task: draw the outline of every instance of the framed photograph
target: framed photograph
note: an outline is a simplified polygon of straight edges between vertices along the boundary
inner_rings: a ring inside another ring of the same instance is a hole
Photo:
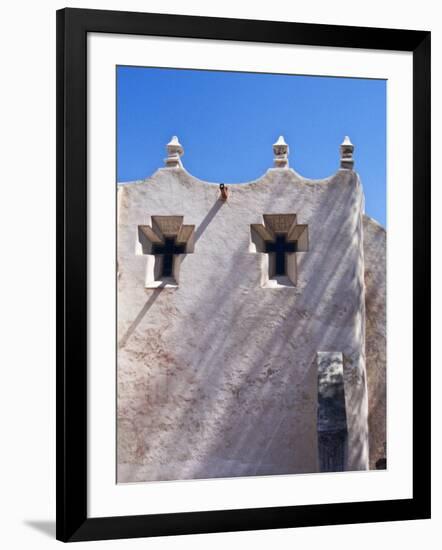
[[[57,11],[57,539],[74,541],[430,518],[430,32],[74,9]]]

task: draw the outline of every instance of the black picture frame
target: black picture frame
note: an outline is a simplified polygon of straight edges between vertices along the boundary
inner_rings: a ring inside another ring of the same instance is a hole
[[[232,531],[430,518],[430,32],[418,31],[295,23],[77,9],[64,9],[57,12],[57,476],[57,540],[77,541]],[[87,34],[91,32],[242,41],[367,49],[406,51],[413,54],[413,365],[413,497],[409,499],[345,503],[112,517],[88,517],[87,508],[87,157]]]

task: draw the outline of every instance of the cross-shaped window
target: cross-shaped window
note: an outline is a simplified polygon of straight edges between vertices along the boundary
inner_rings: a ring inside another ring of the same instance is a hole
[[[253,252],[266,254],[266,258],[261,260],[261,287],[268,288],[293,286],[297,285],[297,253],[307,252],[309,248],[308,241],[308,225],[297,223],[297,215],[293,213],[284,213],[282,214],[263,214],[263,223],[257,223],[251,224],[251,242],[249,250]]]
[[[291,242],[287,241],[286,235],[277,235],[274,242],[266,242],[266,253],[275,253],[275,275],[287,275],[287,270],[286,253],[292,253],[297,251],[297,241]]]
[[[173,273],[173,264],[174,256],[185,252],[185,245],[180,245],[176,244],[176,238],[165,238],[164,243],[160,244],[154,244],[152,250],[152,254],[157,255],[163,255],[162,270],[161,277],[171,277]]]
[[[137,255],[146,255],[145,288],[157,288],[161,286],[178,286],[182,259],[188,254],[194,253],[194,225],[183,224],[184,217],[177,215],[153,215],[151,219],[151,225],[138,225],[138,236]]]

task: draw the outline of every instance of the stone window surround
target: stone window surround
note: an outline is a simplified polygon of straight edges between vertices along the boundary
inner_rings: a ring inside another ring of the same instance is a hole
[[[179,286],[179,276],[181,263],[186,254],[194,252],[194,245],[195,225],[183,225],[184,217],[176,215],[151,216],[151,225],[139,225],[138,230],[136,250],[136,255],[146,255],[145,288],[156,288],[160,287],[175,288]],[[162,276],[163,270],[163,256],[153,254],[152,250],[154,246],[163,244],[166,238],[174,238],[176,243],[185,247],[184,253],[174,255],[173,260],[172,277],[167,277]]]
[[[309,249],[308,224],[297,224],[297,214],[291,213],[285,213],[283,214],[264,214],[263,219],[264,223],[258,224],[251,224],[251,238],[249,250],[252,253],[257,253],[261,254],[261,287],[266,288],[280,288],[295,287],[297,283],[297,265],[296,254],[300,252],[307,252]],[[266,243],[270,242],[274,242],[277,235],[285,235],[288,242],[297,242],[296,252],[286,253],[287,271],[286,275],[275,275],[275,255],[266,252]]]

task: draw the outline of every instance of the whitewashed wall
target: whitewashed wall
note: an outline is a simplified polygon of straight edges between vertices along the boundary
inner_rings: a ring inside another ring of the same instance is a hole
[[[229,200],[222,202],[218,186],[202,182],[179,168],[164,168],[145,181],[119,186],[118,279],[119,354],[118,359],[119,402],[119,481],[221,477],[317,472],[317,351],[343,352],[348,431],[348,470],[367,469],[368,462],[367,400],[364,351],[365,317],[362,222],[363,192],[356,172],[341,170],[328,180],[312,181],[301,178],[292,169],[272,169],[254,183],[229,186]],[[299,224],[309,224],[309,251],[297,253],[298,275],[297,286],[261,287],[263,254],[251,252],[251,224],[262,223],[262,214],[296,213]],[[194,252],[181,260],[178,288],[145,289],[146,256],[140,254],[138,225],[149,224],[154,215],[184,215],[184,224],[195,224]]]

